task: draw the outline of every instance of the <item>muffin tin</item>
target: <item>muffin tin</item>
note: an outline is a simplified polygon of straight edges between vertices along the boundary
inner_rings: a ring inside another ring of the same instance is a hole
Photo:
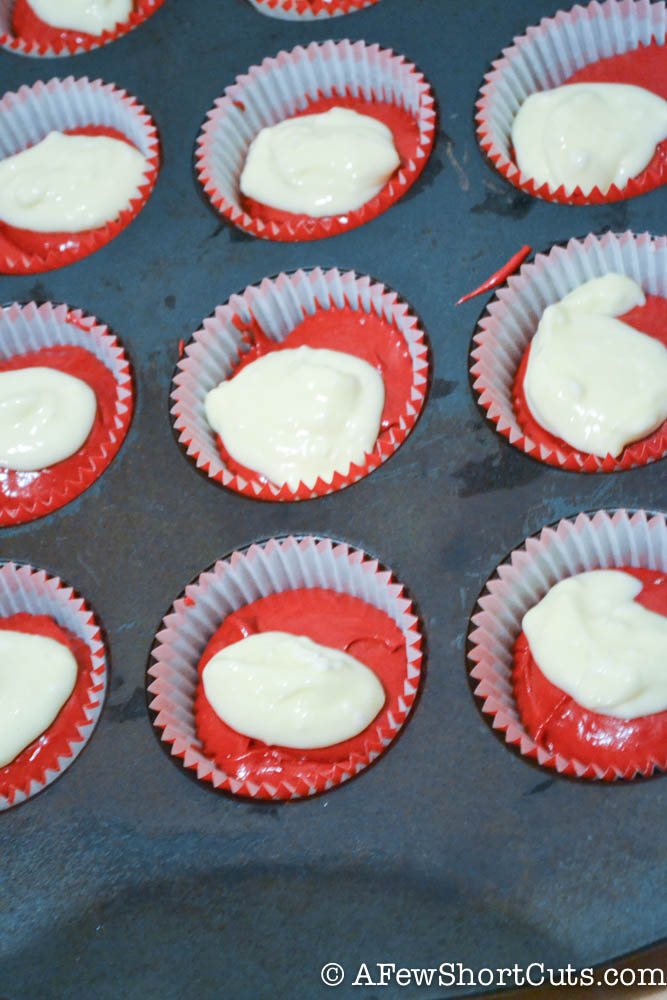
[[[196,136],[213,101],[241,73],[278,52],[332,37],[332,22],[294,23],[263,17],[243,0],[204,0],[186,5],[170,0],[134,32],[99,50],[57,62],[58,73],[108,80],[140,98],[158,126],[164,162],[153,194],[135,222],[94,255],[46,275],[0,277],[1,301],[68,301],[113,328],[133,359],[137,407],[125,444],[104,475],[70,505],[34,523],[1,530],[0,557],[37,566],[69,581],[83,595],[102,625],[109,652],[109,689],[98,727],[78,760],[50,789],[2,816],[4,895],[0,904],[0,988],[13,1000],[74,1000],[92,989],[101,998],[258,997],[447,997],[480,992],[469,986],[352,986],[361,963],[433,968],[446,961],[480,969],[544,962],[545,967],[590,966],[664,938],[667,902],[656,890],[666,872],[660,837],[667,787],[663,777],[611,785],[560,777],[510,752],[478,712],[468,683],[464,640],[476,598],[495,567],[530,534],[583,510],[660,507],[665,493],[665,461],[607,476],[586,476],[547,467],[512,447],[488,426],[470,390],[467,369],[471,336],[487,297],[454,308],[454,302],[489,276],[525,243],[539,249],[596,231],[664,232],[664,196],[658,191],[618,204],[578,207],[549,204],[517,191],[483,160],[474,135],[474,105],[484,73],[498,52],[529,25],[559,9],[551,0],[508,0],[502,5],[385,0],[337,22],[348,36],[400,52],[426,75],[438,99],[439,135],[424,173],[405,197],[367,225],[331,239],[286,245],[255,239],[222,222],[202,195],[192,167]],[[213,562],[256,541],[293,534],[327,536],[361,549],[393,570],[414,600],[425,637],[425,680],[411,717],[389,752],[358,777],[324,794],[298,802],[262,804],[215,793],[171,764],[160,748],[146,709],[146,671],[154,635],[175,594]],[[403,296],[419,317],[428,338],[434,372],[422,415],[405,444],[373,474],[340,493],[297,504],[261,503],[229,491],[199,474],[179,447],[168,417],[170,384],[181,346],[218,304],[265,277],[312,266],[368,274]],[[0,51],[6,91],[50,77],[43,62]],[[332,961],[345,967],[345,981],[336,990],[322,983],[321,969]]]

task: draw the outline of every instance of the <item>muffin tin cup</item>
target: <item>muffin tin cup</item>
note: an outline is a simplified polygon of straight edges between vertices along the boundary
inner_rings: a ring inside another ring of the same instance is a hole
[[[148,673],[149,708],[160,739],[184,767],[215,788],[246,797],[275,800],[296,799],[326,791],[360,773],[388,747],[406,721],[416,698],[421,676],[421,633],[409,599],[389,571],[381,569],[377,561],[345,544],[310,536],[299,539],[291,536],[283,540],[273,539],[234,553],[199,576],[174,603],[156,636]],[[198,663],[210,637],[229,614],[262,597],[302,588],[324,588],[358,597],[386,613],[403,632],[407,662],[402,695],[386,704],[357,752],[351,753],[347,759],[314,767],[304,763],[301,777],[248,773],[244,781],[229,775],[204,754],[195,729],[194,704],[198,680]]]
[[[0,160],[39,142],[52,131],[63,131],[93,125],[104,126],[116,129],[125,135],[147,159],[143,181],[127,207],[120,212],[117,218],[95,229],[73,234],[76,245],[59,249],[51,249],[43,254],[23,252],[0,233],[0,274],[26,274],[39,273],[63,267],[94,252],[118,235],[138,214],[148,199],[155,184],[159,167],[159,147],[156,127],[146,110],[124,91],[100,80],[76,79],[70,76],[64,79],[53,78],[46,83],[39,81],[31,87],[22,87],[16,92],[7,92],[0,101]]]
[[[104,326],[78,309],[70,310],[68,306],[45,303],[39,306],[33,302],[26,305],[15,304],[0,309],[0,360],[51,347],[69,345],[84,348],[105,365],[116,381],[116,393],[112,426],[106,439],[95,448],[87,447],[85,443],[80,450],[80,461],[74,474],[62,479],[48,496],[35,499],[29,495],[6,496],[0,490],[0,526],[20,524],[43,516],[65,505],[83,492],[101,475],[121,447],[130,425],[133,409],[133,394],[130,364],[116,337]]]
[[[469,677],[478,682],[473,692],[482,702],[481,711],[492,718],[493,728],[503,734],[506,742],[542,766],[569,776],[608,780],[629,779],[667,769],[667,748],[662,759],[647,757],[624,770],[613,767],[605,769],[586,760],[569,759],[539,747],[523,726],[514,697],[512,684],[513,646],[520,632],[523,615],[544,597],[550,588],[565,578],[586,571],[627,566],[667,571],[667,525],[664,514],[619,510],[614,513],[603,511],[562,520],[529,538],[500,565],[486,584],[471,620],[468,657],[473,665]]]
[[[309,0],[255,0],[249,0],[250,4],[262,14],[279,19],[293,21],[304,21],[323,20],[356,12],[370,6],[377,4],[381,0]]]
[[[60,717],[33,743],[29,761],[19,764],[20,757],[0,770],[0,811],[19,804],[35,795],[58,778],[72,763],[90,738],[101,714],[107,686],[107,662],[99,625],[85,601],[60,579],[49,575],[43,570],[9,562],[0,565],[0,617],[5,618],[23,612],[35,615],[48,615],[62,627],[84,642],[90,654],[90,666],[65,705],[76,704],[76,720],[65,725]]]
[[[513,382],[522,357],[537,328],[544,310],[582,283],[613,271],[623,273],[638,282],[646,293],[667,298],[667,237],[654,238],[649,233],[637,234],[627,232],[622,234],[589,235],[583,240],[571,239],[566,246],[555,246],[547,254],[538,254],[533,262],[522,266],[518,275],[510,277],[491,302],[474,335],[470,369],[473,380],[473,390],[490,423],[516,447],[540,461],[553,466],[579,472],[617,472],[651,463],[667,456],[667,422],[646,438],[628,445],[617,458],[609,455],[604,458],[571,449],[566,452],[536,443],[524,432],[517,419],[513,401]]]
[[[116,40],[140,25],[163,4],[166,0],[137,0],[135,7],[126,21],[120,23],[111,31],[105,31],[99,36],[91,37],[76,45],[63,40],[52,45],[25,39],[15,34],[12,27],[12,14],[16,0],[0,0],[0,47],[21,55],[33,57],[47,57],[70,56],[90,51]]]
[[[217,99],[197,140],[196,162],[199,179],[215,209],[236,226],[258,237],[276,241],[306,241],[335,235],[366,223],[396,202],[416,180],[423,169],[433,146],[435,122],[434,97],[422,74],[401,56],[379,46],[345,40],[336,43],[331,40],[279,53],[252,68],[226,89],[223,97]],[[288,221],[265,221],[249,215],[242,207],[239,183],[249,145],[262,128],[274,125],[304,110],[310,102],[338,96],[392,104],[410,112],[418,127],[419,137],[403,165],[380,193],[359,208],[343,214],[321,218],[298,215]]]
[[[532,93],[559,86],[580,68],[604,58],[619,55],[655,41],[663,46],[667,27],[667,12],[664,4],[640,0],[606,0],[602,3],[591,3],[541,20],[539,26],[530,27],[524,35],[515,38],[512,45],[504,50],[485,77],[476,106],[477,135],[480,146],[503,177],[528,194],[560,204],[596,204],[627,199],[661,186],[667,179],[667,159],[661,158],[659,164],[642,174],[641,179],[630,179],[622,189],[614,185],[604,194],[596,187],[587,195],[578,187],[570,192],[563,185],[554,190],[546,183],[540,186],[528,175],[522,173],[512,158],[511,143],[512,124],[521,104]]]
[[[172,395],[174,427],[186,452],[210,478],[237,492],[256,499],[272,501],[292,501],[308,499],[335,492],[367,476],[389,458],[410,434],[423,408],[428,379],[428,352],[418,320],[396,294],[369,277],[317,268],[307,272],[284,273],[247,288],[216,309],[194,336],[177,368]],[[308,316],[322,310],[342,309],[347,306],[364,314],[375,314],[393,325],[403,337],[412,360],[412,385],[397,425],[381,435],[372,453],[367,454],[363,464],[352,464],[346,476],[336,471],[329,482],[319,478],[312,488],[301,483],[296,490],[274,484],[259,474],[247,478],[231,470],[221,455],[216,442],[216,436],[205,416],[205,397],[209,391],[231,376],[243,354],[249,348],[248,327],[255,320],[264,334],[275,342],[281,342]]]

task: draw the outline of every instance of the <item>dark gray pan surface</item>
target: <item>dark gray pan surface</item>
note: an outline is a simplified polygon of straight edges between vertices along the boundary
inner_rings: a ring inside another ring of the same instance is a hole
[[[392,962],[413,968],[460,961],[475,969],[541,961],[552,967],[590,965],[660,940],[667,929],[664,834],[667,785],[662,778],[615,786],[576,783],[540,770],[507,750],[480,716],[467,682],[463,640],[477,595],[497,563],[528,534],[563,516],[601,507],[664,508],[665,463],[612,476],[579,476],[549,469],[512,449],[485,424],[470,393],[467,371],[470,338],[484,298],[455,309],[452,302],[486,278],[525,242],[538,249],[594,230],[665,231],[665,190],[615,205],[579,209],[545,204],[514,191],[483,161],[473,134],[473,106],[483,73],[514,34],[557,9],[556,0],[454,3],[449,0],[384,0],[371,10],[311,27],[263,18],[242,0],[172,0],[131,36],[90,55],[60,60],[29,60],[0,51],[2,92],[55,75],[99,76],[126,88],[148,106],[159,127],[165,159],[155,192],[139,218],[107,248],[67,269],[35,277],[0,278],[0,300],[64,300],[102,318],[125,343],[135,367],[139,405],[127,441],[109,471],[78,500],[42,521],[1,532],[0,556],[44,567],[68,580],[89,600],[106,629],[111,661],[111,689],[98,729],[80,759],[48,791],[0,818],[0,995],[10,1000],[277,998],[296,1000],[451,996],[466,989],[351,986],[360,963]],[[161,752],[145,710],[144,677],[153,635],[168,606],[191,578],[219,557],[254,540],[291,532],[330,535],[362,547],[393,569],[415,597],[427,634],[427,679],[413,718],[388,755],[358,779],[314,801],[264,806],[220,796],[188,777]],[[421,317],[432,344],[435,377],[422,419],[404,447],[379,472],[342,493],[308,503],[266,505],[241,498],[198,476],[175,442],[168,417],[168,394],[179,343],[228,295],[281,270],[317,264],[373,274],[403,295]],[[281,49],[327,37],[363,39],[399,50],[423,69],[439,100],[440,132],[426,173],[403,201],[365,227],[331,240],[299,245],[267,244],[220,224],[192,176],[192,148],[206,111],[237,74]],[[319,968],[335,960],[348,970],[343,987],[322,986]]]

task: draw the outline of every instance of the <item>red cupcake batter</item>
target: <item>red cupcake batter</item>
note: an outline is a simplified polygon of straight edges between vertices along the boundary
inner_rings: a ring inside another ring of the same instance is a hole
[[[100,230],[86,230],[79,232],[40,232],[13,227],[0,220],[0,255],[15,256],[17,250],[23,253],[45,257],[51,251],[61,252],[80,248],[82,243],[89,239],[91,235]],[[63,134],[70,135],[105,136],[126,142],[130,146],[136,148],[124,133],[112,127],[97,125],[90,125],[67,130]],[[104,225],[98,229],[105,229]]]
[[[396,327],[374,313],[369,314],[346,306],[342,309],[321,309],[304,319],[281,343],[276,343],[264,334],[255,319],[246,325],[236,316],[234,322],[251,348],[242,357],[235,369],[234,375],[249,364],[270,352],[307,346],[316,349],[326,349],[345,352],[365,360],[381,373],[385,388],[385,401],[374,453],[378,451],[381,443],[398,424],[410,396],[413,379],[412,359],[406,341]],[[233,459],[226,449],[221,438],[216,434],[216,439],[221,456],[230,471],[243,477],[266,483],[266,477],[242,465]]]
[[[552,753],[587,764],[594,764],[605,770],[616,768],[632,777],[636,769],[645,770],[653,758],[664,763],[667,753],[667,711],[627,720],[597,713],[582,707],[574,699],[548,680],[532,657],[526,636],[522,631],[514,646],[513,688],[520,716],[525,728],[538,745]],[[639,579],[644,587],[635,600],[649,610],[667,616],[667,574],[653,570],[619,567],[622,571]]]
[[[558,451],[566,457],[565,467],[578,469],[582,466],[598,468],[598,457],[578,451],[561,439],[551,434],[541,426],[533,416],[527,404],[524,389],[524,382],[530,351],[530,342],[524,353],[515,377],[512,393],[517,421],[523,432],[539,445],[545,445],[552,451]],[[645,305],[636,308],[618,318],[640,332],[650,335],[667,347],[667,299],[647,294]],[[645,462],[645,452],[647,445],[656,444],[667,435],[667,420],[647,438],[629,444],[617,458],[607,456],[603,465],[622,463],[632,464]]]
[[[83,45],[99,43],[114,35],[116,31],[106,32],[99,36],[95,36],[81,31],[60,28],[50,25],[39,18],[32,8],[28,0],[15,0],[14,8],[12,14],[12,28],[13,34],[27,42],[33,42],[37,44],[43,49],[52,48],[56,51],[60,51],[64,47],[72,50]],[[133,10],[137,9],[137,3],[133,3]]]
[[[11,763],[0,769],[0,795],[13,802],[17,790],[28,791],[33,780],[43,781],[46,770],[59,770],[58,758],[68,758],[72,755],[69,747],[72,742],[80,742],[79,728],[89,722],[83,708],[90,707],[89,690],[93,683],[91,653],[86,643],[68,630],[61,627],[49,616],[21,613],[0,619],[0,629],[17,631],[42,636],[56,640],[69,648],[75,658],[78,668],[77,678],[73,692],[50,727],[18,755]]]
[[[71,456],[47,468],[36,471],[18,471],[0,467],[0,525],[26,519],[16,516],[17,508],[26,511],[35,511],[35,517],[77,496],[101,474],[118,450],[125,434],[116,427],[117,382],[112,372],[88,350],[73,345],[44,348],[0,361],[0,372],[38,366],[51,367],[80,379],[88,384],[95,393],[97,401],[97,411],[91,432],[82,447]],[[132,402],[129,396],[126,403],[131,412]]]
[[[366,745],[369,740],[376,744],[375,731],[390,711],[395,710],[403,691],[407,668],[405,640],[400,629],[388,615],[361,599],[322,588],[300,588],[257,600],[228,616],[209,641],[198,665],[200,681],[195,700],[195,728],[206,752],[225,773],[240,780],[276,778],[308,781],[309,775],[327,773],[335,762],[353,760],[356,755],[366,757]],[[303,750],[272,746],[236,732],[218,717],[207,700],[201,680],[202,671],[210,659],[223,648],[250,635],[268,631],[278,631],[307,636],[317,643],[349,653],[374,671],[384,687],[386,699],[383,709],[367,729],[353,738],[326,748]]]
[[[341,97],[333,96],[311,101],[307,106],[289,117],[300,117],[305,115],[325,113],[335,107],[341,107],[375,118],[384,124],[391,130],[395,146],[403,167],[419,144],[419,126],[410,112],[394,105],[365,100],[352,96]],[[289,223],[293,226],[299,222],[312,219],[306,214],[289,212],[263,204],[240,193],[240,204],[249,216],[268,222]],[[379,197],[392,181],[390,179],[375,197]],[[328,217],[316,218],[318,223],[326,223]],[[352,213],[338,213],[337,218]]]

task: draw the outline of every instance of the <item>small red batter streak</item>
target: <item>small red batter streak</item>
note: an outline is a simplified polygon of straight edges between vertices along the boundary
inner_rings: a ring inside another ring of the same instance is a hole
[[[457,306],[500,285],[506,281],[508,277],[514,273],[532,251],[532,247],[525,245],[509,259],[505,265],[489,277],[485,282],[469,293],[460,298],[455,304]]]

